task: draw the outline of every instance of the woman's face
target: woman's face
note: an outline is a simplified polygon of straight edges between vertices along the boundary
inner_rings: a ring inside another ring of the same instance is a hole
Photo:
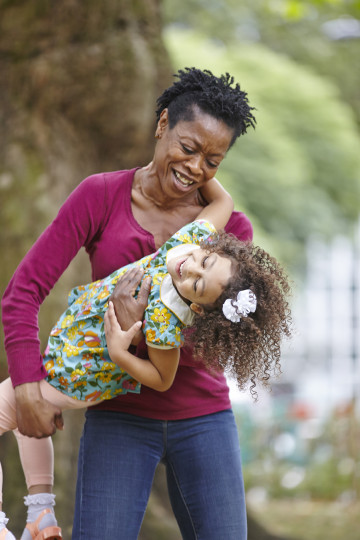
[[[164,195],[174,198],[180,198],[198,189],[214,176],[230,145],[233,135],[233,130],[222,121],[216,119],[211,115],[201,112],[198,108],[194,108],[194,119],[190,121],[180,121],[171,129],[169,128],[167,108],[162,112],[157,126],[156,135],[158,139],[153,160],[159,182]]]

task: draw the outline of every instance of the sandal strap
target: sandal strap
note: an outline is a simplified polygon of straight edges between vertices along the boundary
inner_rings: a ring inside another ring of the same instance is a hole
[[[40,540],[48,538],[49,540],[52,538],[57,538],[62,539],[61,528],[54,526],[47,527],[44,529],[40,530],[39,527],[41,521],[44,516],[49,513],[52,513],[50,509],[46,507],[39,515],[35,521],[27,524],[26,528],[30,533],[33,540]]]
[[[9,530],[6,527],[2,529],[0,533],[0,540],[6,540],[6,536],[8,532],[9,533],[11,534]],[[12,536],[13,538],[13,535]]]

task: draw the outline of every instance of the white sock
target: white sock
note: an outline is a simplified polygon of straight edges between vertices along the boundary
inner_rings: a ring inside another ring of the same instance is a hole
[[[6,514],[4,512],[0,511],[0,532],[5,528],[9,520],[6,518]],[[6,540],[16,540],[12,533],[10,532],[8,532],[5,537]]]
[[[40,522],[39,527],[40,530],[50,526],[57,526],[57,521],[54,512],[53,508],[55,504],[55,495],[48,493],[38,493],[40,494],[29,495],[24,497],[25,504],[28,508],[27,513],[27,523],[31,523],[35,521],[44,509],[50,509],[52,513],[48,513],[44,515]],[[21,540],[32,540],[30,532],[25,528],[21,537]]]
[[[8,524],[8,518],[6,518],[6,514],[4,512],[0,511],[0,532],[4,527],[5,529],[7,522]]]

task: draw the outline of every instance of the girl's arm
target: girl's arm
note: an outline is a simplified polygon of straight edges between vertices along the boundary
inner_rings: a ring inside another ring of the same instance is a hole
[[[197,217],[197,219],[205,219],[211,222],[217,230],[223,229],[229,220],[235,205],[230,195],[222,186],[215,177],[205,183],[205,185],[200,189],[201,193],[208,203],[203,209]]]
[[[110,300],[108,310],[106,311],[104,319],[105,323],[105,332],[110,359],[131,376],[139,382],[157,391],[164,391],[169,389],[173,382],[178,366],[180,354],[179,349],[160,349],[148,347],[149,360],[140,359],[132,354],[128,351],[131,341],[141,326],[141,321],[136,322],[128,331],[123,331],[116,317],[113,304]]]

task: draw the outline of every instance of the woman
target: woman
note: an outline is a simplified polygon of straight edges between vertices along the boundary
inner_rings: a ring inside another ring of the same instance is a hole
[[[195,218],[206,203],[199,190],[213,177],[230,147],[255,121],[246,95],[228,74],[217,79],[211,72],[191,68],[177,73],[178,80],[158,98],[155,152],[150,167],[95,175],[84,180],[65,202],[57,217],[28,253],[13,277],[3,298],[3,319],[10,374],[16,391],[19,429],[23,434],[38,437],[49,435],[62,426],[61,412],[42,399],[37,382],[44,377],[37,335],[37,315],[40,303],[80,248],[84,245],[90,257],[93,280],[100,279],[117,268],[153,252],[181,227]],[[224,377],[211,375],[192,359],[191,351],[185,347],[182,351],[180,364],[173,386],[163,394],[143,387],[139,396],[129,394],[88,410],[80,447],[73,540],[116,538],[130,540],[137,538],[148,499],[156,466],[162,460],[166,465],[169,493],[174,512],[184,539],[235,540],[246,539],[246,514],[238,437]],[[136,279],[122,285],[123,289],[113,298],[120,324],[125,329],[142,316],[147,300],[146,282],[136,301],[130,296],[137,284]],[[252,239],[252,227],[245,215],[234,211],[225,229],[243,240]],[[135,350],[138,357],[147,353],[141,341]],[[20,310],[17,301],[25,289],[27,297]]]

